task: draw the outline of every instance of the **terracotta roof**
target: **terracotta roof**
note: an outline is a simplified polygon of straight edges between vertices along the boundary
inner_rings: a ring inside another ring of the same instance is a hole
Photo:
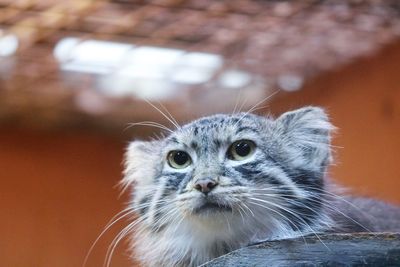
[[[1,117],[7,118],[15,107],[46,109],[46,99],[48,99],[48,108],[68,110],[82,114],[91,113],[105,114],[114,111],[124,118],[137,114],[137,109],[124,110],[119,103],[130,103],[134,100],[104,98],[102,94],[88,89],[97,87],[97,79],[90,75],[75,73],[72,78],[59,70],[60,65],[53,55],[53,50],[57,42],[67,37],[75,37],[81,40],[107,40],[120,43],[182,49],[188,51],[211,53],[223,57],[223,65],[208,82],[186,87],[201,88],[206,91],[219,86],[216,82],[226,69],[241,70],[252,75],[252,86],[258,85],[264,88],[282,88],[290,91],[300,88],[305,80],[327,70],[335,68],[359,57],[369,55],[383,46],[397,39],[400,34],[400,4],[397,0],[311,1],[295,1],[227,0],[221,1],[203,0],[101,1],[79,0],[72,1],[50,0],[41,1],[27,0],[0,0],[0,27],[3,31],[0,36],[16,36],[20,42],[15,55],[0,58],[0,91]],[[174,100],[190,101],[195,107],[200,98],[196,90],[187,90]],[[256,93],[253,103],[261,94]],[[85,100],[90,106],[85,110]]]

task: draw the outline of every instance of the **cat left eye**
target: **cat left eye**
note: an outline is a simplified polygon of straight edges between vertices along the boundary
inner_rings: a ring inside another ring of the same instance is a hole
[[[235,142],[228,148],[227,155],[229,159],[239,161],[244,160],[250,157],[254,152],[256,146],[255,143],[249,140],[240,140]]]
[[[169,151],[167,158],[168,164],[173,168],[178,169],[182,169],[188,167],[191,163],[192,161],[188,153],[184,151],[179,150],[175,150],[170,152]]]

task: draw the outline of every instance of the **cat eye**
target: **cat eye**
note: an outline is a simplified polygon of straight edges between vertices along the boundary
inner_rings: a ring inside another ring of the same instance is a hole
[[[168,153],[167,160],[169,165],[173,168],[177,169],[181,169],[185,168],[190,165],[192,161],[188,153],[184,152],[186,151],[175,150]]]
[[[235,142],[230,146],[228,150],[227,155],[229,159],[239,161],[244,160],[251,156],[254,152],[256,146],[255,143],[249,140],[240,140]]]

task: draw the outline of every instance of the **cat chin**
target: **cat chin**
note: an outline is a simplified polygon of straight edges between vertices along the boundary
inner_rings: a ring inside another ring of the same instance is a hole
[[[245,226],[245,221],[243,221],[239,214],[237,214],[234,212],[226,210],[214,210],[214,208],[208,209],[208,208],[200,212],[192,213],[184,218],[185,224],[195,232],[203,235],[206,233],[211,233],[214,235],[229,235],[230,233],[235,234],[235,229],[237,231]]]
[[[207,196],[201,195],[193,198],[180,207],[185,210],[184,213],[194,217],[205,217],[207,218],[224,216],[225,220],[227,216],[234,215],[240,215],[237,211],[239,205],[237,201],[233,201],[224,195],[220,193],[214,193]]]
[[[243,246],[254,243],[254,241],[273,238],[272,233],[278,233],[278,229],[274,228],[275,232],[267,230],[274,227],[265,216],[258,218],[251,216],[244,216],[243,218],[235,208],[232,212],[205,212],[198,214],[181,214],[182,217],[179,224],[172,223],[167,225],[159,232],[147,232],[149,228],[143,231],[137,231],[133,239],[136,245],[135,252],[137,259],[143,262],[145,266],[197,266],[211,259]],[[261,233],[256,229],[262,229]]]
[[[217,201],[213,201],[203,200],[193,209],[192,213],[193,215],[204,216],[210,216],[217,215],[220,213],[226,213],[226,212],[230,213],[234,212],[232,206],[227,203],[222,203]]]

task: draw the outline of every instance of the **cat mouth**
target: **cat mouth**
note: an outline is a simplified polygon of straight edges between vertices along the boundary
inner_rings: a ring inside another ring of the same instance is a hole
[[[200,205],[193,210],[193,213],[198,214],[206,212],[231,212],[233,211],[231,206],[230,205],[213,202],[208,201],[206,202],[205,202],[201,205]]]

